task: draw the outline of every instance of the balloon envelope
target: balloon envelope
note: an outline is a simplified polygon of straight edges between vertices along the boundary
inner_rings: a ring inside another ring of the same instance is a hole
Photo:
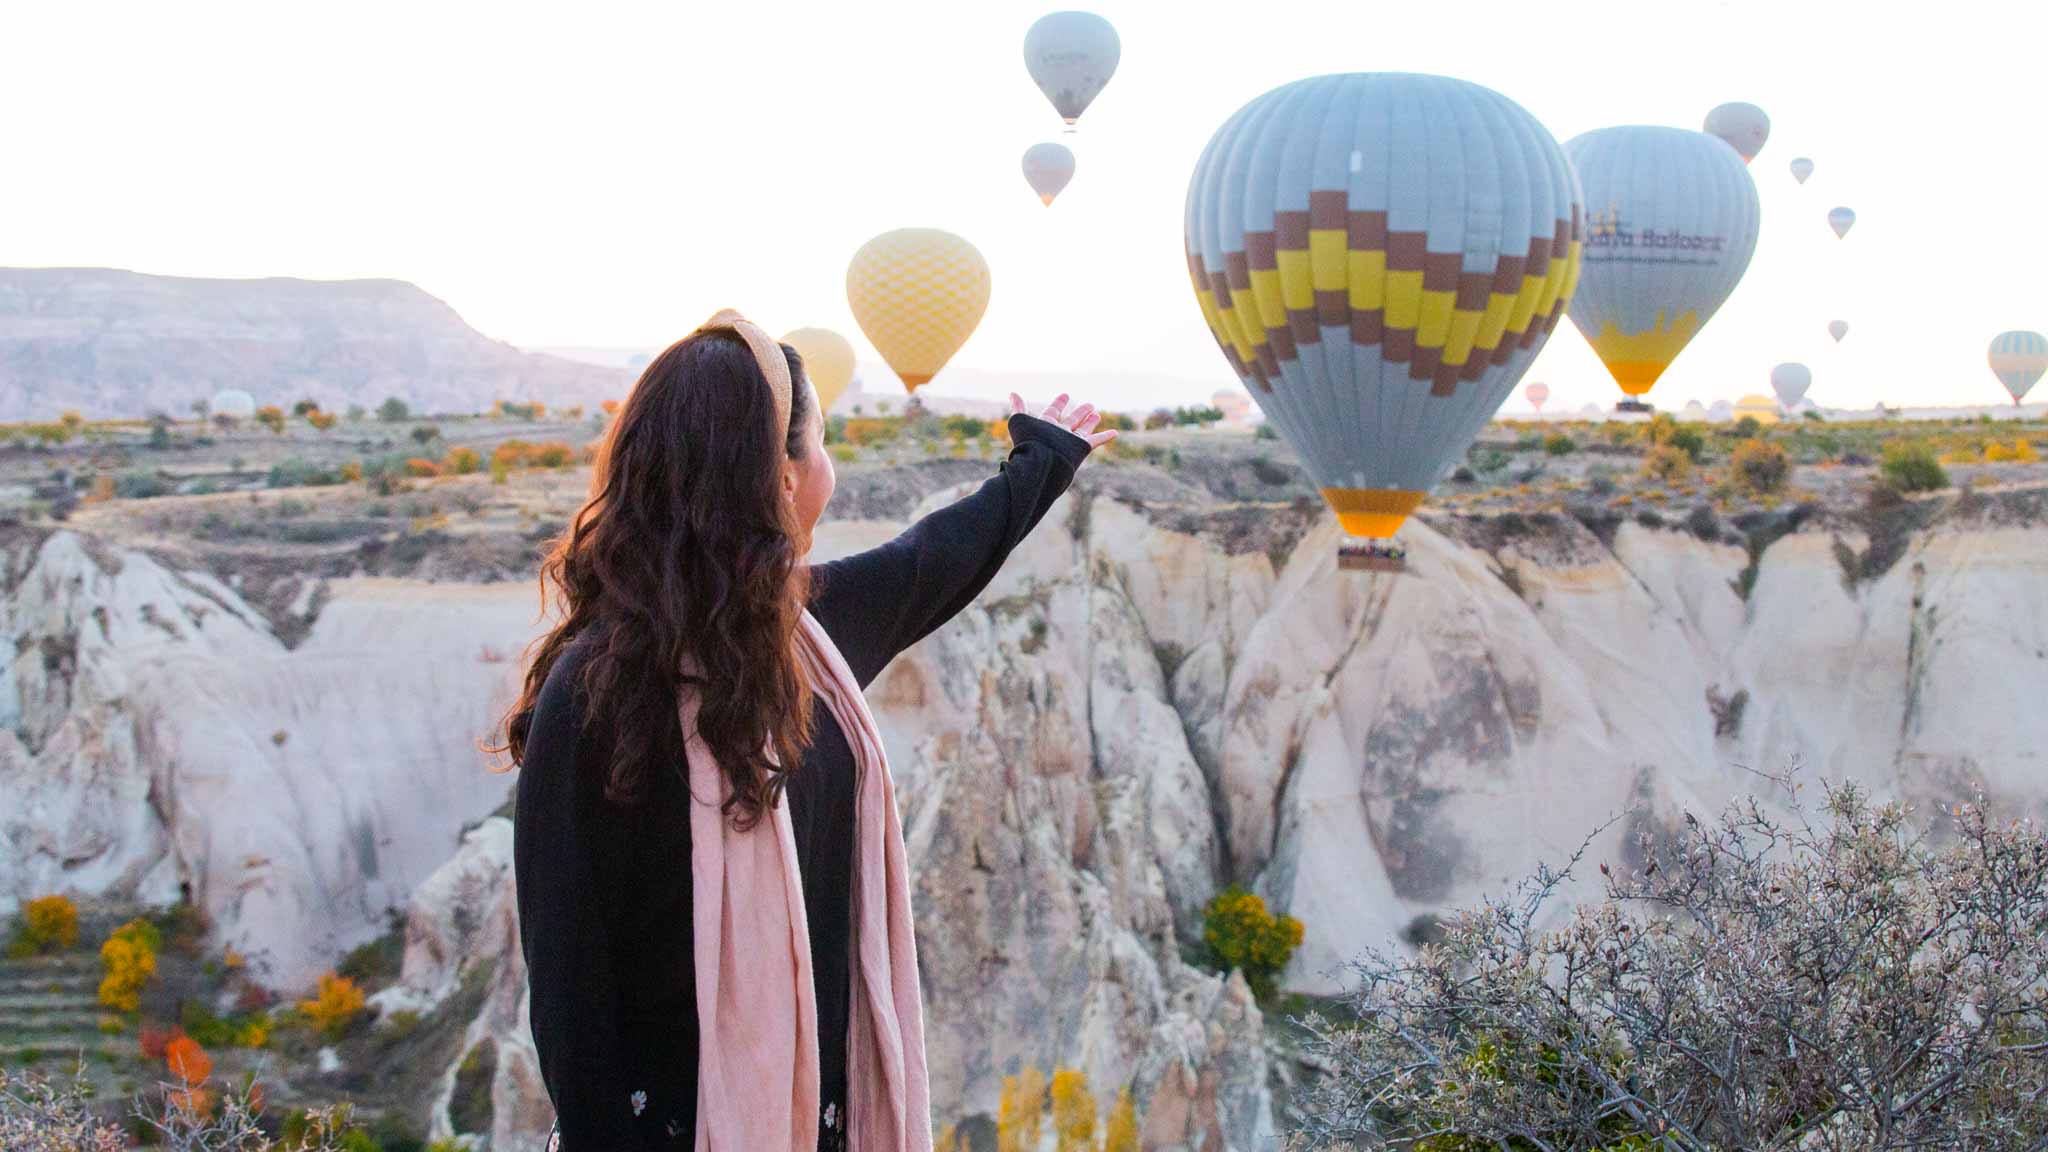
[[[794,347],[802,359],[805,373],[818,395],[821,410],[829,412],[851,382],[855,369],[855,352],[849,341],[835,331],[819,327],[805,327],[790,331],[782,337],[782,342]]]
[[[1047,142],[1034,145],[1023,154],[1022,169],[1026,180],[1045,205],[1050,206],[1056,197],[1072,179],[1075,171],[1075,158],[1071,150],[1059,143]]]
[[[1588,213],[1582,282],[1570,305],[1570,316],[1626,395],[1645,395],[1733,291],[1747,267],[1757,241],[1760,213],[1756,188],[1738,156],[1710,136],[1669,127],[1629,126],[1596,130],[1575,138],[1565,145],[1582,181]]]
[[[1513,390],[1560,317],[1577,278],[1581,208],[1570,166],[1553,137],[1519,105],[1488,89],[1449,78],[1401,74],[1347,74],[1306,79],[1274,89],[1243,107],[1215,133],[1197,163],[1186,201],[1185,234],[1189,269],[1204,317],[1230,362],[1276,429],[1294,446],[1345,529],[1355,536],[1390,537]]]
[[[1550,390],[1544,382],[1536,382],[1529,385],[1525,390],[1525,397],[1531,405],[1539,411],[1550,396]]]
[[[1785,408],[1790,409],[1802,399],[1810,386],[1812,378],[1810,370],[1802,363],[1782,363],[1773,368],[1770,379],[1772,387],[1780,402]]]
[[[1840,320],[1834,320],[1829,323],[1828,330],[1834,341],[1838,343],[1842,341],[1849,329],[1847,322]]]
[[[992,285],[989,268],[979,251],[968,241],[940,229],[912,228],[882,233],[861,246],[850,262],[845,280],[850,307],[864,334],[911,392],[935,376],[973,333],[988,306]]]
[[[225,416],[236,419],[247,419],[255,416],[256,404],[253,398],[248,392],[237,389],[226,389],[218,392],[210,399],[208,411],[215,416]]]
[[[1839,238],[1845,237],[1855,222],[1856,216],[1854,211],[1846,207],[1836,207],[1828,213],[1828,223]]]
[[[1814,169],[1814,163],[1811,159],[1804,157],[1793,158],[1790,164],[1790,170],[1796,181],[1803,185],[1811,175]]]
[[[1034,23],[1025,36],[1024,57],[1028,72],[1067,124],[1073,125],[1114,74],[1120,58],[1120,40],[1113,26],[1100,16],[1082,10],[1049,13]]]
[[[1716,107],[1706,116],[1703,132],[1721,139],[1734,148],[1746,165],[1761,151],[1769,135],[1770,122],[1763,110],[1755,105],[1742,102],[1731,102]]]
[[[2011,395],[2015,404],[2019,403],[2036,382],[2048,371],[2048,339],[2036,332],[2017,330],[2003,333],[1993,339],[1989,349],[1989,362],[1992,370]]]

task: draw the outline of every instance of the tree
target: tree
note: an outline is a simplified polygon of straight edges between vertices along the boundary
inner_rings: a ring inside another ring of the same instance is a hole
[[[1095,1152],[1095,1129],[1097,1117],[1097,1104],[1087,1085],[1086,1075],[1077,1069],[1055,1069],[1051,1085],[1051,1106],[1057,1152]]]
[[[322,432],[328,431],[335,427],[338,419],[333,413],[316,410],[307,414],[306,418],[310,426]]]
[[[398,423],[409,419],[411,414],[409,406],[396,396],[387,398],[379,407],[377,413],[379,420],[386,423]]]
[[[1943,810],[1940,844],[1902,804],[1876,804],[1855,784],[1827,787],[1817,813],[1801,802],[1799,781],[1790,773],[1770,779],[1785,815],[1754,797],[1635,839],[1632,870],[1600,865],[1599,895],[1561,918],[1552,906],[1591,850],[1585,845],[1562,869],[1543,869],[1509,895],[1445,920],[1442,938],[1411,955],[1372,951],[1355,963],[1348,1024],[1309,1017],[1310,1053],[1330,1072],[1301,1102],[1311,1140],[1436,1149],[1873,1150],[2038,1148],[2048,1120],[2048,836],[2028,822],[1996,823],[1979,803]]]
[[[1790,476],[1791,465],[1784,449],[1775,443],[1752,438],[1738,445],[1730,458],[1731,478],[1737,488],[1755,496],[1775,495],[1783,490]]]
[[[104,975],[98,990],[100,1004],[118,1011],[134,1012],[139,1010],[141,991],[155,971],[161,940],[161,933],[146,920],[137,918],[121,926],[102,944],[101,953]]]
[[[1106,1123],[1101,1152],[1140,1152],[1139,1131],[1134,1098],[1130,1089],[1128,1085],[1120,1090]]]
[[[292,409],[292,415],[297,418],[305,418],[322,410],[318,402],[308,397],[295,402]]]
[[[1005,1077],[1000,1090],[998,1109],[998,1152],[1038,1152],[1041,1140],[1047,1088],[1043,1074],[1034,1066],[1027,1065],[1017,1075]]]
[[[417,444],[424,446],[441,437],[441,430],[435,425],[427,424],[414,427],[410,433],[411,437]]]
[[[1226,972],[1234,969],[1242,971],[1253,992],[1262,999],[1270,998],[1276,989],[1274,983],[1303,939],[1303,924],[1289,915],[1273,916],[1262,898],[1234,884],[1212,899],[1205,910],[1203,941],[1215,966]]]
[[[1949,483],[1945,470],[1929,445],[1918,441],[1894,441],[1884,447],[1880,468],[1886,484],[1901,492],[1936,491],[1947,487]]]
[[[255,415],[256,420],[275,434],[283,434],[286,418],[283,410],[275,405],[259,408]]]
[[[319,976],[317,996],[300,1002],[298,1008],[322,1035],[330,1039],[340,1038],[364,1007],[365,995],[353,980],[330,971]]]

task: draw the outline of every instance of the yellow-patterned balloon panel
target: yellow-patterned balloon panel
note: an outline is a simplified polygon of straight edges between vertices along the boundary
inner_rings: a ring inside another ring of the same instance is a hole
[[[973,244],[944,230],[913,228],[882,233],[861,246],[849,264],[846,281],[849,305],[864,334],[911,392],[934,377],[970,337],[987,309],[993,284],[987,263]]]
[[[855,370],[855,353],[850,343],[837,332],[822,327],[806,327],[789,331],[781,341],[796,349],[804,364],[805,372],[818,395],[821,409],[828,412],[850,384]]]

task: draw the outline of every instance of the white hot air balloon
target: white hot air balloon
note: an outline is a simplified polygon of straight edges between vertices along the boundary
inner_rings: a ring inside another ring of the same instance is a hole
[[[1525,397],[1541,417],[1542,407],[1550,396],[1550,390],[1547,384],[1541,381],[1532,383],[1525,388]]]
[[[1568,306],[1570,316],[1627,397],[1622,410],[1645,411],[1643,397],[1731,294],[1747,268],[1757,241],[1760,213],[1756,187],[1736,153],[1710,136],[1671,127],[1622,126],[1588,132],[1565,144],[1583,185],[1588,216],[1580,287]]]
[[[1814,162],[1808,157],[1796,157],[1790,163],[1790,170],[1796,182],[1803,185],[1814,171]]]
[[[1989,349],[1989,362],[1991,369],[2012,397],[2015,407],[2048,370],[2048,339],[2033,331],[2015,330],[2002,333],[1993,340]]]
[[[1734,102],[1717,106],[1706,117],[1703,130],[1706,134],[1725,140],[1740,155],[1745,165],[1753,160],[1763,147],[1769,135],[1770,125],[1769,119],[1762,109],[1750,103]]]
[[[1849,329],[1848,323],[1839,319],[1830,322],[1827,329],[1835,342],[1839,343],[1844,339]]]
[[[1811,371],[1804,364],[1788,362],[1777,365],[1771,372],[1771,385],[1782,406],[1789,411],[1797,405],[1810,387],[1812,379]]]
[[[1120,58],[1120,40],[1113,26],[1102,17],[1085,11],[1064,11],[1047,14],[1032,25],[1025,37],[1024,58],[1030,76],[1054,106],[1067,125],[1072,126],[1113,76]]]
[[[1845,238],[1856,221],[1856,214],[1852,209],[1845,207],[1835,207],[1828,214],[1828,223],[1839,238]]]
[[[1022,161],[1022,170],[1027,182],[1045,205],[1049,206],[1074,176],[1076,159],[1070,149],[1056,142],[1046,142],[1034,145],[1025,152]]]
[[[254,416],[257,406],[255,400],[248,392],[238,389],[224,389],[214,395],[209,404],[209,412],[216,417],[223,417],[235,420],[249,419]]]

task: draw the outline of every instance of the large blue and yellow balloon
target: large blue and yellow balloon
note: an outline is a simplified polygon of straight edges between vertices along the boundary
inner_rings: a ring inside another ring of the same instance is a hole
[[[1741,157],[1718,139],[1700,133],[1658,126],[1624,126],[1597,130],[1574,138],[1565,145],[1583,185],[1588,214],[1582,280],[1569,314],[1624,393],[1632,397],[1646,394],[1732,293],[1749,264],[1758,238],[1760,213],[1757,191]]]
[[[1356,537],[1388,538],[1470,444],[1526,371],[1570,300],[1579,267],[1581,203],[1572,169],[1554,138],[1520,106],[1491,90],[1455,79],[1408,74],[1347,74],[1306,79],[1275,89],[1244,106],[1217,131],[1198,161],[1185,204],[1185,241],[1190,274],[1205,319],[1227,358],[1271,422],[1295,449],[1346,530]]]

